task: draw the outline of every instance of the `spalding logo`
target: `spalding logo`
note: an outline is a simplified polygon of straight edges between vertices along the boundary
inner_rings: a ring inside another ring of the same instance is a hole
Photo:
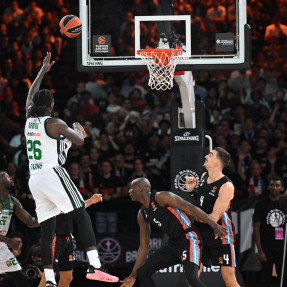
[[[181,136],[174,136],[174,140],[175,142],[180,141],[199,141],[199,135],[191,136],[190,137],[190,132],[186,132]]]

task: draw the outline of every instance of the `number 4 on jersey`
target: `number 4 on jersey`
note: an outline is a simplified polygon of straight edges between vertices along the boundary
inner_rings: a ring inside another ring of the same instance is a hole
[[[200,199],[200,206],[202,206],[203,205],[204,197],[205,196],[201,196]]]

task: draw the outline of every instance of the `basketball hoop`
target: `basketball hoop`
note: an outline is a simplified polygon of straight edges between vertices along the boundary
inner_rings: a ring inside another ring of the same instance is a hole
[[[150,75],[148,84],[152,89],[161,90],[165,90],[173,88],[173,79],[175,68],[177,64],[179,58],[182,54],[182,49],[143,49],[136,52],[147,65]]]

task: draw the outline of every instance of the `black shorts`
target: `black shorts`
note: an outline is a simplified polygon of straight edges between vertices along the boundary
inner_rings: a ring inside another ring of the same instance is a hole
[[[200,266],[201,258],[201,248],[202,244],[201,239],[195,231],[191,231],[186,234],[182,235],[182,237],[176,240],[169,239],[168,242],[155,251],[147,260],[144,264],[150,264],[151,268],[154,268],[154,272],[163,268],[175,265],[176,264],[183,264],[184,268],[188,269],[188,264],[193,263]]]
[[[53,243],[53,260],[54,270],[61,271],[69,271],[73,270],[74,266],[74,252],[73,248],[72,235],[64,236],[55,235]]]
[[[234,244],[225,244],[227,245],[223,245],[216,247],[203,246],[202,257],[202,262],[204,266],[212,266],[210,265],[219,266],[225,266],[236,267],[236,260],[235,255]]]

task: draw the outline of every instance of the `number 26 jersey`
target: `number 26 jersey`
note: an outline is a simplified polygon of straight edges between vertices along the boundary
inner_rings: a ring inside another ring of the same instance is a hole
[[[70,148],[72,143],[67,139],[63,136],[56,138],[52,137],[47,134],[46,126],[47,122],[52,117],[46,116],[42,117],[33,117],[27,119],[24,132],[26,139],[27,153],[29,161],[29,166],[30,174],[35,174],[58,166],[62,166],[66,162],[68,149]]]

